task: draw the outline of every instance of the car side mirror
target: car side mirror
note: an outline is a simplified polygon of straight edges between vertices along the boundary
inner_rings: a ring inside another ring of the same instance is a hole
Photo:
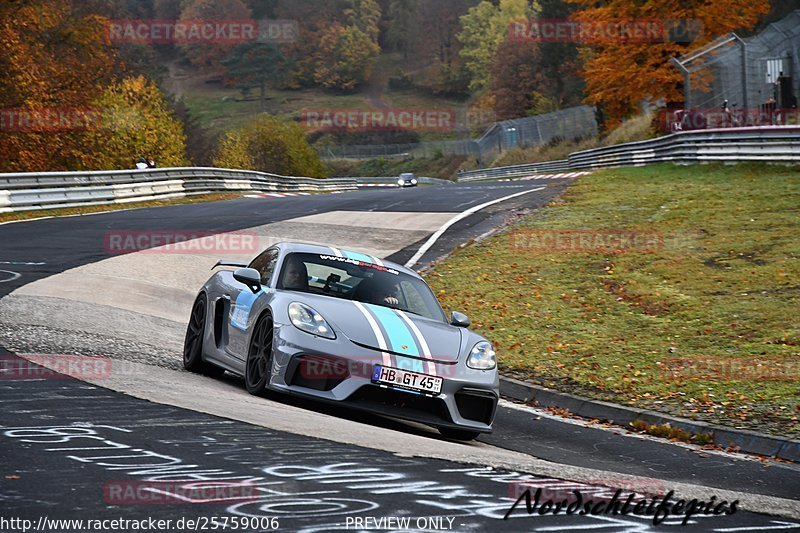
[[[247,286],[255,294],[261,291],[261,276],[259,271],[251,268],[241,268],[234,271],[233,276],[235,280]]]
[[[462,313],[453,310],[451,317],[451,325],[458,327],[467,328],[471,325],[471,322],[467,316]]]

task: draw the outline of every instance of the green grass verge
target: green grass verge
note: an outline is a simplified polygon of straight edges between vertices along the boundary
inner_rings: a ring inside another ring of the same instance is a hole
[[[529,215],[522,223],[498,235],[455,253],[427,276],[445,307],[469,311],[475,329],[495,342],[501,370],[506,375],[587,396],[738,427],[752,428],[799,438],[800,427],[800,169],[759,165],[678,167],[661,165],[642,168],[607,170],[579,179],[560,200]],[[664,237],[654,249],[572,252],[535,248],[543,242],[520,237],[517,231],[575,229],[653,231]]]

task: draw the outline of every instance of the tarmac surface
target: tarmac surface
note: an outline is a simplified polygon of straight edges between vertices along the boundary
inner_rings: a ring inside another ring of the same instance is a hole
[[[193,515],[248,516],[255,511],[281,519],[281,530],[347,528],[346,517],[454,517],[452,530],[573,530],[578,528],[643,532],[653,528],[652,517],[526,516],[523,504],[509,521],[500,520],[514,501],[508,487],[520,476],[545,476],[548,493],[561,494],[565,478],[589,485],[665,492],[671,490],[701,500],[715,494],[742,500],[740,508],[790,517],[777,519],[740,511],[732,516],[696,517],[691,530],[743,531],[758,528],[800,529],[800,469],[795,465],[700,450],[563,419],[538,410],[502,403],[492,433],[471,444],[448,442],[430,429],[279,397],[251,399],[235,377],[211,380],[180,371],[180,356],[189,304],[223,249],[191,254],[167,254],[152,250],[122,255],[110,245],[110,236],[135,232],[238,232],[256,236],[261,247],[282,240],[304,240],[357,249],[402,263],[444,222],[470,207],[526,190],[531,193],[493,206],[454,225],[419,262],[422,267],[466,241],[491,231],[509,218],[547,204],[564,189],[566,182],[512,182],[378,191],[273,199],[248,199],[137,210],[0,225],[0,345],[20,354],[63,354],[69,357],[98,355],[131,370],[77,381],[12,371],[16,368],[38,368],[7,354],[0,384],[3,413],[0,450],[6,470],[0,482],[0,498],[12,516],[77,518]],[[144,453],[168,455],[175,464],[260,477],[257,502],[169,504],[109,504],[103,491],[109,481],[153,481],[113,463],[88,458],[85,441],[77,451],[67,449],[75,439],[103,441],[102,447],[128,446]],[[407,487],[398,492],[382,491],[377,480],[359,484],[360,469]],[[462,497],[425,487],[464,487]],[[86,428],[98,434],[72,437],[66,427]],[[222,453],[241,444],[248,453]],[[23,426],[42,438],[24,438]],[[59,368],[52,357],[41,363]],[[352,522],[349,530],[370,527]],[[241,257],[256,255],[242,248]],[[323,470],[346,463],[341,470]]]

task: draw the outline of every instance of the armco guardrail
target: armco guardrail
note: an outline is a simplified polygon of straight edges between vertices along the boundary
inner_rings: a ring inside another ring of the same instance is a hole
[[[480,181],[516,177],[521,177],[533,174],[551,172],[562,172],[568,170],[568,160],[543,163],[537,163],[484,169],[473,171],[463,172],[458,175],[458,182]]]
[[[681,164],[688,164],[708,162],[751,162],[800,163],[800,126],[767,126],[744,128],[689,131],[677,133],[654,139],[576,152],[569,156],[569,169],[605,168],[627,166],[637,166],[661,162],[673,162]]]
[[[0,174],[0,212],[23,211],[43,209],[136,202],[229,191],[280,192],[318,192],[356,190],[358,186],[357,180],[348,178],[317,179],[301,177],[288,177],[242,170],[206,168],[167,168],[165,169],[82,172]]]
[[[572,153],[567,160],[480,170],[462,173],[457,181],[476,181],[525,176],[536,173],[646,165],[651,163],[672,162],[679,164],[691,164],[711,162],[761,162],[785,164],[800,164],[800,126],[765,126],[755,127],[689,131],[676,133],[654,139],[599,148]]]
[[[32,173],[0,174],[0,189],[52,187],[74,187],[92,185],[110,185],[173,179],[194,180],[204,179],[213,180],[227,179],[248,181],[276,187],[272,190],[299,190],[304,186],[326,184],[336,184],[348,178],[328,179],[324,180],[302,177],[288,177],[252,171],[198,167],[196,168],[173,168],[137,170]],[[351,179],[348,184],[353,184]]]

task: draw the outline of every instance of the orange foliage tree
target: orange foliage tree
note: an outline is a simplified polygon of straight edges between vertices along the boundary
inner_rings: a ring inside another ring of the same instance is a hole
[[[0,3],[0,89],[0,170],[13,172],[59,170],[67,170],[75,167],[82,129],[92,120],[85,117],[89,104],[111,80],[118,65],[115,51],[109,42],[106,19],[93,15],[79,15],[74,0],[13,0]],[[46,122],[35,117],[51,116]]]
[[[192,0],[186,3],[179,20],[186,22],[226,21],[235,20],[242,21],[251,19],[251,11],[242,0]],[[222,60],[228,56],[238,43],[221,40],[217,42],[197,42],[191,41],[179,42],[178,46],[185,56],[194,66],[202,68],[209,74],[222,73],[226,69],[220,64]]]
[[[533,110],[537,96],[547,89],[551,83],[546,78],[541,70],[535,67],[541,62],[541,55],[540,48],[529,43],[506,40],[500,44],[496,52],[490,68],[490,93],[495,96],[494,109],[497,120],[505,120],[517,118],[524,116]]]
[[[276,18],[300,21],[299,39],[283,47],[283,52],[291,61],[291,67],[285,86],[293,88],[316,86],[339,90],[352,91],[370,79],[372,68],[381,51],[379,42],[381,15],[381,3],[376,0],[327,0],[322,2],[313,0],[298,0],[291,2],[279,2],[275,10]]]
[[[108,87],[94,103],[96,109],[101,110],[100,119],[87,128],[80,145],[81,155],[80,168],[91,170],[108,170],[132,168],[139,156],[154,159],[159,167],[177,167],[186,165],[186,139],[182,123],[174,117],[158,87],[152,81],[140,76],[125,79]]]
[[[584,47],[582,53],[588,103],[602,106],[608,119],[607,126],[613,126],[636,111],[638,103],[644,99],[678,101],[682,99],[680,88],[682,74],[669,62],[670,58],[679,56],[731,31],[752,28],[770,9],[769,0],[636,0],[566,0],[581,7],[571,18],[586,23],[598,23],[634,19],[656,21],[669,28],[672,21],[693,21],[701,30],[688,42],[675,42],[665,38],[659,42],[638,40],[638,42],[609,39]]]

